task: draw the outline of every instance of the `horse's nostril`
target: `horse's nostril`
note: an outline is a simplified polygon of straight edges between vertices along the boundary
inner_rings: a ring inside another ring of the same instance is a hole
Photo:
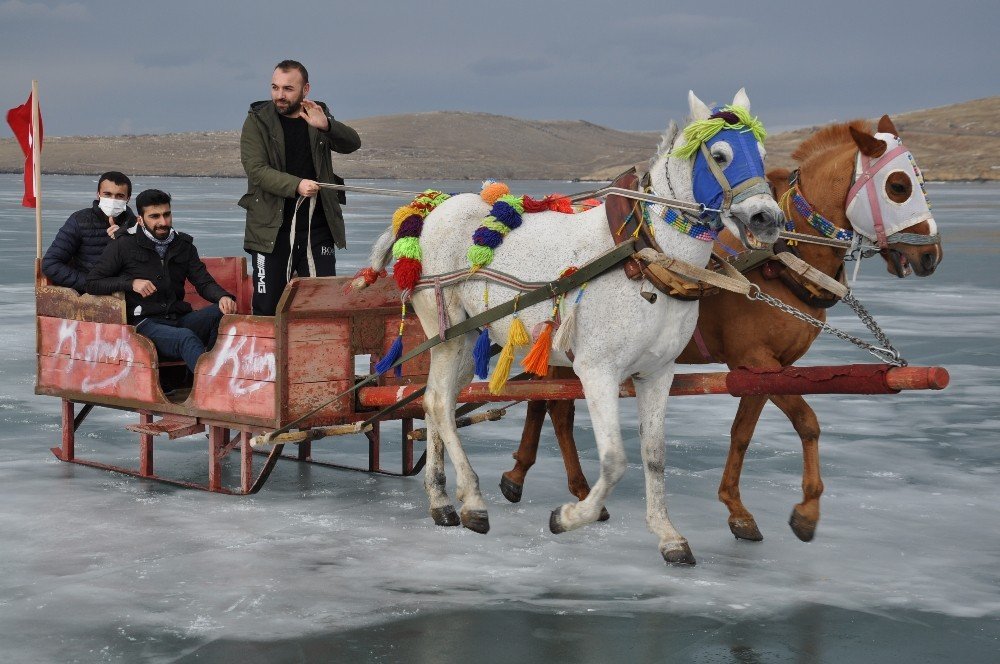
[[[761,212],[759,212],[752,215],[750,219],[750,224],[755,228],[761,228],[768,224],[768,216]]]
[[[921,255],[921,263],[922,267],[926,270],[931,270],[935,268],[937,263],[937,256],[936,252],[926,252]]]

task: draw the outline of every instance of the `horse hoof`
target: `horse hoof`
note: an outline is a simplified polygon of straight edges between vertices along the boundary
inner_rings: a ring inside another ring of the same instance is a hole
[[[803,542],[810,542],[814,537],[817,525],[817,521],[804,516],[794,509],[788,523],[796,536]]]
[[[763,537],[759,530],[757,525],[753,519],[736,519],[729,522],[729,526],[734,536],[738,539],[758,542],[763,540]]]
[[[610,519],[610,515],[606,507],[602,507],[602,509],[598,519],[598,521],[607,521]]]
[[[430,513],[435,525],[442,526],[457,526],[461,524],[458,514],[452,505],[447,505],[439,508],[431,508]]]
[[[696,561],[687,542],[684,542],[678,545],[676,543],[667,549],[661,548],[661,553],[666,563],[673,565],[696,565]]]
[[[521,500],[522,494],[523,486],[515,483],[505,475],[502,475],[500,483],[500,488],[503,495],[509,502],[517,503]]]
[[[553,510],[550,515],[549,528],[553,534],[559,534],[567,531],[568,530],[563,524],[561,518],[561,507]]]
[[[487,510],[469,510],[462,512],[461,518],[461,522],[464,527],[475,532],[482,534],[486,534],[490,528]]]

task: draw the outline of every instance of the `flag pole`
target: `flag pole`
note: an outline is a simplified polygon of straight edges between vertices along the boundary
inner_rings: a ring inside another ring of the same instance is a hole
[[[36,225],[36,258],[41,259],[42,255],[42,237],[41,186],[40,143],[38,84],[37,80],[32,80],[32,139],[33,185],[35,197]]]

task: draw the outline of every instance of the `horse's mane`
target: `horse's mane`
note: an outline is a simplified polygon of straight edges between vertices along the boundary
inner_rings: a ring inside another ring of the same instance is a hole
[[[794,160],[800,163],[814,155],[827,150],[841,147],[845,145],[855,145],[848,128],[852,127],[857,130],[872,133],[872,126],[867,120],[857,119],[849,122],[832,125],[822,128],[802,143],[796,149],[791,155]]]

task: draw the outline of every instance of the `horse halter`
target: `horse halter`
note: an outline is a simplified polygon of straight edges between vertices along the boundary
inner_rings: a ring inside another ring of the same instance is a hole
[[[933,244],[940,241],[924,188],[923,178],[909,150],[903,146],[901,139],[889,133],[876,133],[875,138],[884,141],[889,148],[882,156],[875,159],[858,152],[855,162],[854,180],[845,200],[846,215],[857,233],[876,243],[881,251],[888,251],[890,238],[910,244]],[[889,199],[885,189],[888,178],[897,171],[906,174],[913,182],[909,199],[899,203]],[[920,236],[898,232],[924,221],[930,222],[930,235]],[[922,195],[916,196],[918,189]]]

